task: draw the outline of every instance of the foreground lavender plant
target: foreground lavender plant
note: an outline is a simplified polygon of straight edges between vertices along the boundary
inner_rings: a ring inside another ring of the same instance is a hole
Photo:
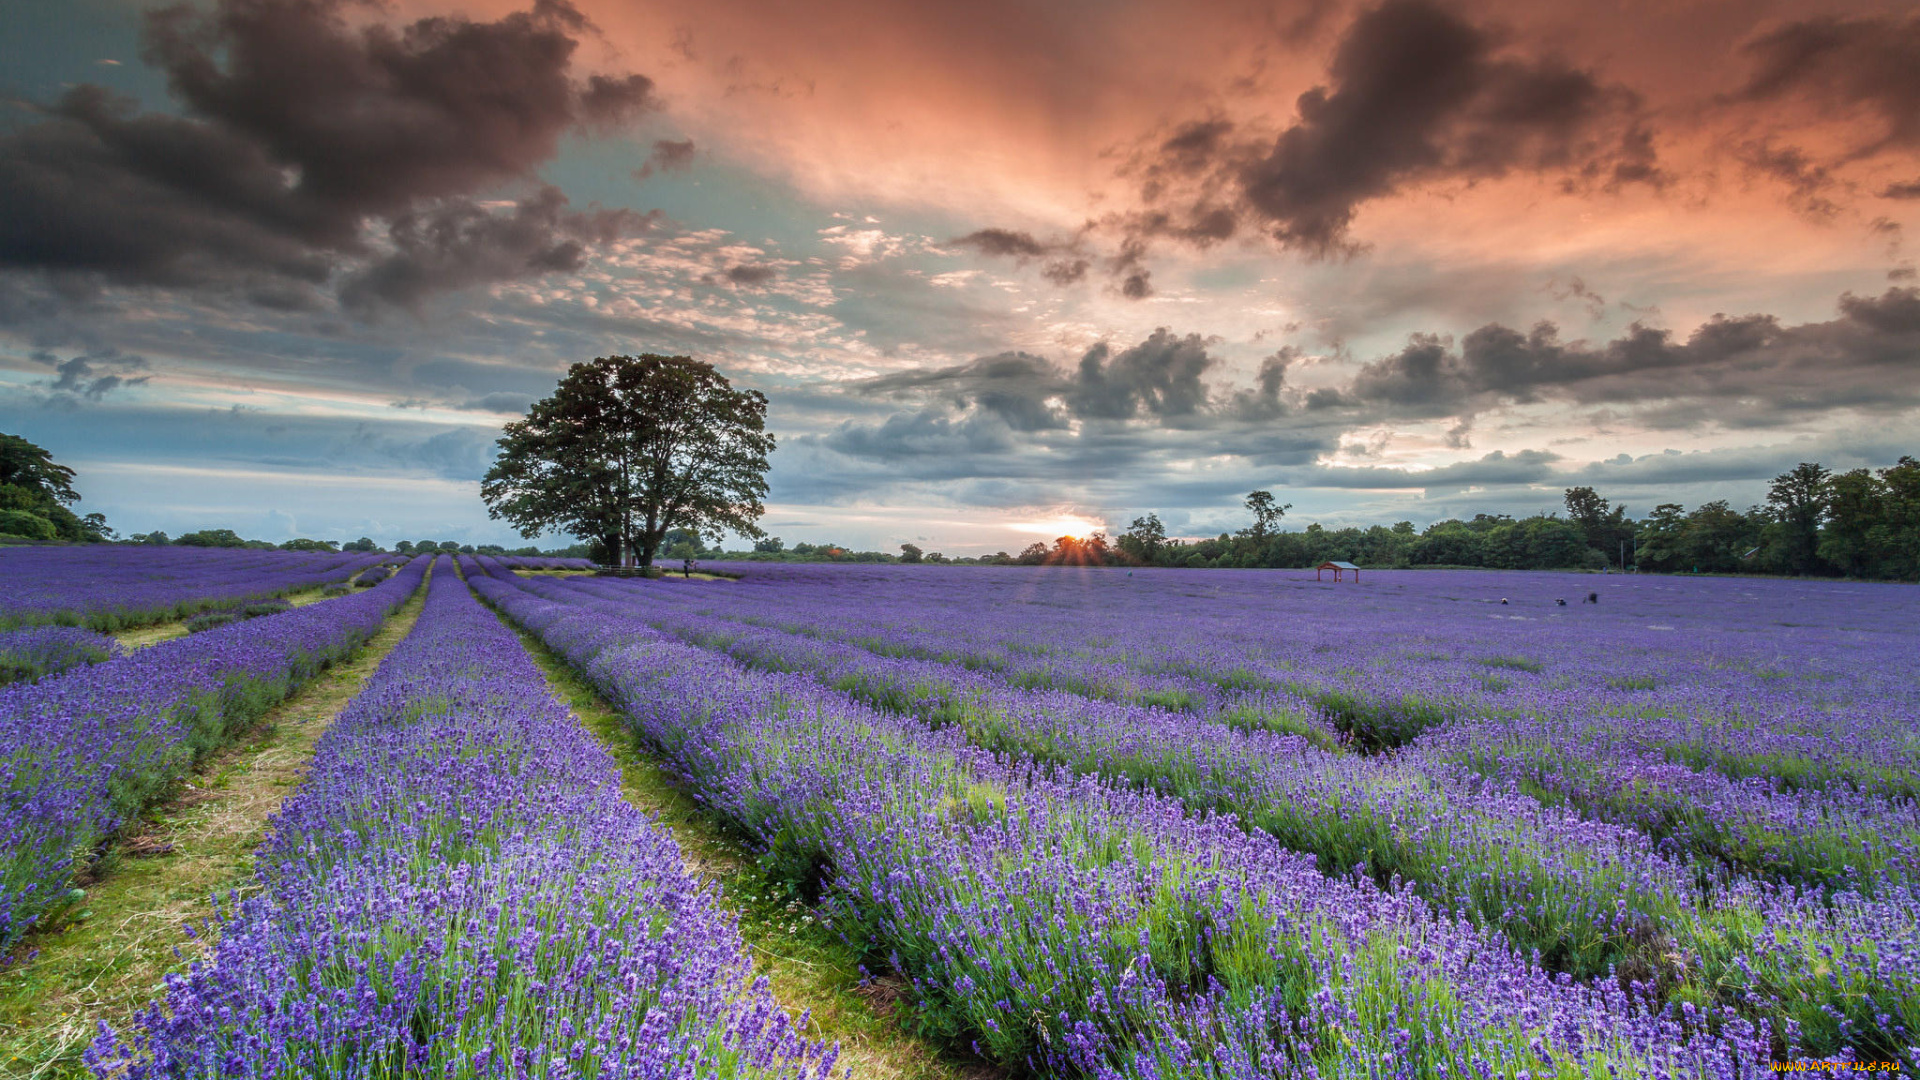
[[[197,758],[226,741],[297,686],[366,640],[417,588],[429,560],[417,560],[397,577],[364,593],[159,643],[124,656],[27,684],[0,687],[0,835],[8,839],[0,854],[0,948],[15,941],[45,913],[63,904],[75,862],[88,858],[101,841],[170,788]]]
[[[435,576],[419,623],[322,739],[310,779],[274,820],[260,855],[259,892],[226,908],[211,959],[168,981],[167,992],[125,1036],[104,1029],[88,1058],[101,1076],[158,1077],[827,1077],[836,1051],[808,1042],[750,972],[736,928],[683,866],[672,840],[621,799],[614,763],[549,691],[516,637],[481,607],[449,569]]]

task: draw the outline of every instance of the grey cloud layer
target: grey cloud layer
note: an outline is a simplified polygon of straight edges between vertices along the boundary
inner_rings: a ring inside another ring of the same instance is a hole
[[[1301,355],[1289,349],[1265,358],[1251,387],[1228,386],[1216,378],[1221,363],[1208,339],[1161,329],[1129,348],[1096,345],[1067,368],[1030,353],[1003,352],[960,365],[900,372],[844,387],[856,401],[906,404],[889,415],[852,419],[797,441],[824,471],[852,478],[850,486],[995,478],[1032,482],[1051,474],[1062,482],[1163,482],[1180,462],[1232,461],[1236,472],[1261,468],[1306,486],[1353,489],[1420,488],[1439,493],[1474,486],[1521,486],[1552,481],[1562,459],[1552,451],[1493,452],[1478,459],[1415,473],[1384,467],[1325,467],[1345,431],[1410,421],[1464,416],[1454,431],[1461,446],[1474,414],[1548,400],[1586,407],[1624,409],[1653,425],[1771,429],[1844,408],[1888,418],[1920,406],[1920,289],[1895,287],[1873,298],[1843,294],[1834,320],[1789,325],[1772,316],[1715,317],[1683,338],[1642,324],[1604,343],[1563,342],[1553,324],[1542,322],[1526,333],[1492,323],[1466,334],[1458,346],[1438,334],[1415,334],[1403,349],[1363,364],[1345,382],[1308,391],[1289,387],[1286,377]],[[1653,465],[1634,475],[1653,483]]]
[[[1772,315],[1716,316],[1680,342],[1670,331],[1636,324],[1624,336],[1599,344],[1561,342],[1557,326],[1543,321],[1525,333],[1494,323],[1466,334],[1457,348],[1437,335],[1415,334],[1403,350],[1365,365],[1346,389],[1318,391],[1306,401],[1311,408],[1383,409],[1395,415],[1440,416],[1553,397],[1587,405],[1697,399],[1739,408],[1721,419],[1767,427],[1783,415],[1846,407],[1898,409],[1920,404],[1920,289],[1894,286],[1878,297],[1841,296],[1838,319],[1786,326]]]
[[[1061,371],[1044,358],[1016,352],[984,357],[963,365],[888,375],[858,385],[857,392],[872,396],[897,396],[918,392],[995,415],[1012,430],[1030,432],[1066,427],[1072,419],[1121,421],[1145,415],[1175,428],[1195,421],[1211,403],[1201,377],[1219,361],[1208,353],[1209,342],[1196,333],[1180,336],[1162,327],[1140,343],[1117,351],[1103,341],[1085,352],[1071,371]],[[1276,401],[1284,375],[1284,364],[1263,385],[1263,392]]]

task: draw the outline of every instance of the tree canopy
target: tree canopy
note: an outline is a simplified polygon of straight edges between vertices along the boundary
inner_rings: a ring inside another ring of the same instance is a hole
[[[17,435],[0,433],[0,513],[7,516],[0,532],[32,539],[96,542],[113,536],[101,514],[76,515],[68,506],[81,498],[72,486],[75,471],[54,461],[49,451]]]
[[[48,451],[19,436],[0,433],[0,484],[10,485],[36,492],[51,501],[67,506],[81,498],[70,486],[75,476],[74,470],[54,462]]]
[[[592,540],[602,561],[651,566],[669,531],[679,528],[716,539],[727,530],[751,538],[764,535],[755,522],[764,513],[765,477],[775,440],[765,429],[766,398],[755,390],[736,390],[712,365],[686,356],[647,355],[602,357],[572,367],[551,396],[532,405],[526,419],[509,424],[498,443],[499,453],[481,488],[491,516],[509,521],[528,538],[553,530]]]

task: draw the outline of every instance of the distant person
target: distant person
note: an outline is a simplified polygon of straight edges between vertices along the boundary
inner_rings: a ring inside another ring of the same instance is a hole
[[[1590,592],[1587,597],[1585,602],[1595,604],[1597,605],[1598,601],[1598,597],[1597,592]]]
[[[1502,605],[1507,605],[1510,601],[1504,597],[1499,600]]]
[[[1556,598],[1556,606],[1564,607],[1567,606],[1567,601],[1563,598]]]

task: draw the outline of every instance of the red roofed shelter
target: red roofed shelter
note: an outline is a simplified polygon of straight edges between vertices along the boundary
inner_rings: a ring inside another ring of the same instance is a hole
[[[1331,560],[1322,563],[1316,569],[1316,580],[1322,580],[1321,575],[1322,571],[1331,570],[1335,573],[1335,582],[1343,581],[1343,572],[1352,571],[1355,583],[1358,581],[1360,568],[1352,562]]]

